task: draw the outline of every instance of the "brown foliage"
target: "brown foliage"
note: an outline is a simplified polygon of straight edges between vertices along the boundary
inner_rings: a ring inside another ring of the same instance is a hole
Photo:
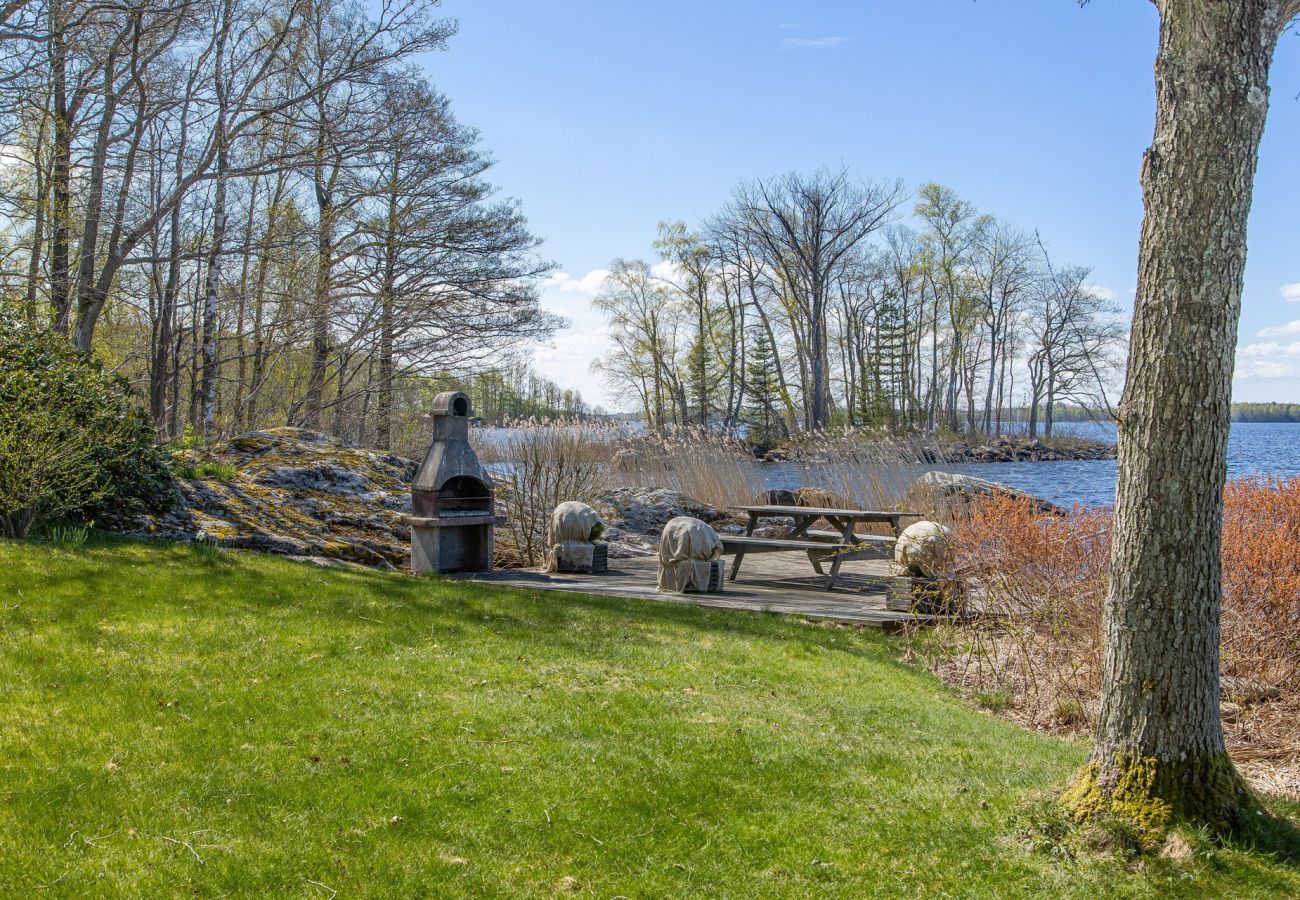
[[[954,523],[955,549],[949,579],[964,586],[963,604],[971,615],[966,626],[940,633],[937,669],[943,677],[974,696],[995,696],[1007,715],[1029,725],[1050,730],[1078,731],[1094,723],[1101,670],[1101,617],[1107,590],[1112,510],[1077,508],[1066,515],[1037,514],[1027,502],[1002,495],[974,504]],[[1296,727],[1300,670],[1300,478],[1232,481],[1226,488],[1223,533],[1223,608],[1221,654],[1224,679],[1225,721],[1231,751],[1239,760],[1270,761],[1270,770],[1253,772],[1275,790],[1300,791],[1300,727]]]

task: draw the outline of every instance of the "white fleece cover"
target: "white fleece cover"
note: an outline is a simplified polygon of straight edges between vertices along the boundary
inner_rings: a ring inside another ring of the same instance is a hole
[[[710,573],[709,561],[720,558],[723,549],[721,540],[709,525],[694,517],[680,516],[669,521],[664,527],[659,547],[659,565],[658,588],[660,592],[682,593],[690,587],[701,591],[707,587]]]
[[[595,510],[588,505],[577,501],[564,501],[553,510],[550,538],[552,546],[544,572],[557,572],[557,561],[562,560],[570,566],[590,569],[594,556],[594,547],[590,539],[591,532],[598,525],[604,524]]]

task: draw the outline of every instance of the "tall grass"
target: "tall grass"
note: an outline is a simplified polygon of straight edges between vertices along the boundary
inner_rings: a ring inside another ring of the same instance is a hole
[[[919,475],[941,457],[940,447],[934,439],[921,436],[900,437],[867,433],[846,429],[804,435],[791,445],[801,484],[818,488],[830,495],[828,499],[866,509],[897,509],[905,505],[908,488]]]
[[[665,435],[622,433],[611,447],[611,481],[619,487],[675,490],[692,499],[720,508],[735,504],[752,502],[764,491],[764,476],[752,454],[742,441],[696,428],[682,428]]]
[[[499,509],[510,521],[498,534],[497,564],[509,566],[540,565],[550,544],[546,533],[554,506],[569,499],[595,504],[603,492],[616,488],[674,490],[693,500],[719,508],[763,501],[774,466],[784,466],[781,481],[797,488],[800,505],[900,508],[906,488],[938,450],[930,441],[868,437],[850,431],[807,435],[790,447],[792,460],[780,464],[757,461],[743,439],[699,428],[677,428],[666,434],[645,433],[617,424],[578,422],[518,422],[504,428],[475,430],[471,436],[481,461],[489,467],[496,485]]]

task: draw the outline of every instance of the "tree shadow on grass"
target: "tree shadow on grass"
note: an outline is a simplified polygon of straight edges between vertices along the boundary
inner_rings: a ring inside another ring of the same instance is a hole
[[[1300,823],[1287,815],[1284,809],[1259,801],[1257,808],[1244,811],[1235,836],[1226,842],[1226,846],[1253,853],[1266,854],[1278,862],[1300,869]]]
[[[182,593],[165,599],[187,607],[187,615],[225,616],[234,602],[241,608],[271,611],[296,606],[305,614],[326,614],[355,630],[384,633],[384,639],[398,646],[417,646],[429,640],[430,627],[470,635],[479,630],[492,631],[497,638],[543,644],[547,649],[585,655],[592,653],[592,631],[611,635],[621,629],[629,633],[662,627],[676,627],[787,646],[792,643],[857,658],[869,658],[915,676],[917,670],[895,659],[896,644],[882,632],[853,628],[855,640],[841,640],[844,628],[770,613],[704,607],[653,600],[579,593],[533,590],[434,576],[413,577],[397,573],[348,567],[316,568],[309,563],[250,551],[224,551],[215,563],[197,559],[187,544],[143,540],[99,534],[87,546],[87,564],[83,571],[67,571],[67,561],[45,574],[43,586],[48,593],[83,595],[97,603],[52,605],[48,612],[53,620],[69,623],[123,611],[116,596],[137,579],[150,580],[149,555],[160,554],[154,578],[179,584]],[[112,566],[113,553],[137,553],[144,551],[127,572]],[[127,603],[149,602],[136,597]]]

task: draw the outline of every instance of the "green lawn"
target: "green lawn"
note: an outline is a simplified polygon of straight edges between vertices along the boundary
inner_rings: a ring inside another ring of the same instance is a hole
[[[958,701],[930,675],[896,662],[898,644],[879,633],[666,604],[498,590],[435,580],[327,569],[254,554],[225,554],[213,564],[189,548],[101,540],[80,551],[0,541],[0,896],[532,896],[566,893],[600,897],[767,896],[1283,896],[1300,894],[1300,868],[1237,847],[1127,866],[1113,856],[1062,859],[1028,846],[1021,822],[1033,798],[1058,785],[1084,757],[1083,746],[1027,733]]]

